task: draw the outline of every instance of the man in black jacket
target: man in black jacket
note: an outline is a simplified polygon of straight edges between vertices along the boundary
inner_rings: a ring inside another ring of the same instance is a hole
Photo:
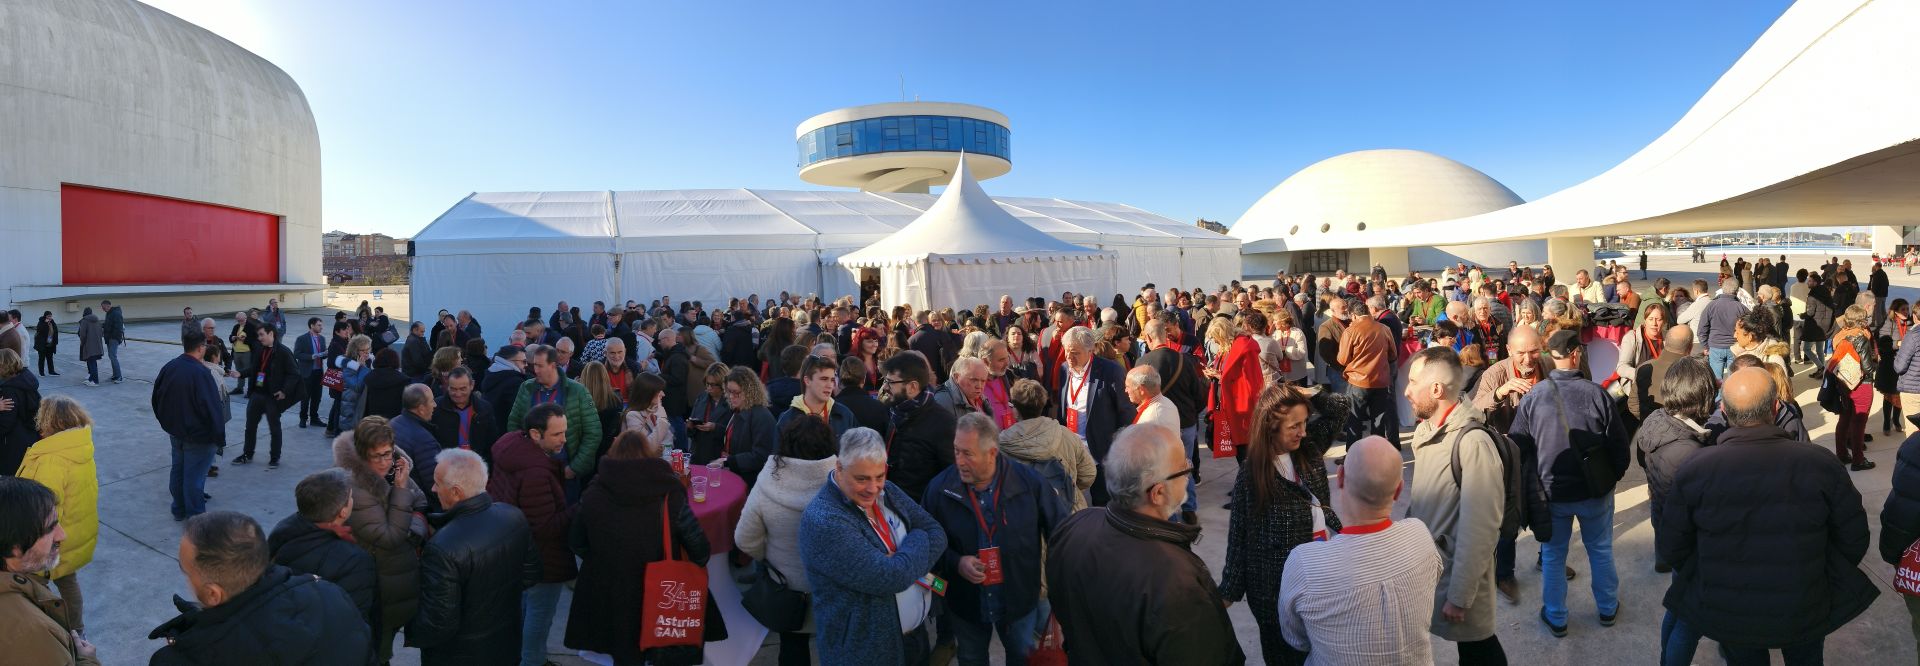
[[[1662,639],[1665,663],[1685,663],[1701,635],[1717,640],[1728,664],[1767,663],[1767,649],[1780,649],[1787,664],[1819,663],[1825,636],[1860,615],[1880,592],[1858,567],[1869,547],[1870,536],[1862,501],[1847,471],[1829,454],[1800,442],[1774,425],[1776,386],[1766,371],[1751,367],[1731,373],[1723,386],[1723,407],[1731,425],[1714,446],[1699,450],[1678,470],[1663,505],[1657,545],[1661,559],[1673,565],[1676,573],[1663,602],[1674,620]]]
[[[900,353],[883,363],[883,393],[889,397],[889,480],[913,498],[922,498],[932,478],[954,462],[953,443],[955,424],[954,412],[934,402],[931,387],[935,385],[934,376],[924,357],[917,353]]]
[[[476,453],[452,448],[439,453],[434,492],[447,511],[430,518],[437,530],[420,555],[419,610],[408,627],[407,644],[422,649],[422,664],[505,665],[517,663],[521,655],[522,592],[541,580],[541,560],[526,518],[514,506],[494,501],[487,492],[487,467]]]
[[[481,389],[487,403],[494,407],[494,432],[503,433],[507,431],[507,420],[521,384],[530,378],[525,371],[525,352],[521,346],[507,345],[500,348],[496,353],[489,371],[481,385]]]
[[[272,561],[296,573],[316,575],[338,586],[346,592],[371,627],[375,621],[376,567],[371,554],[343,537],[347,532],[346,521],[352,510],[352,485],[348,473],[337,467],[309,475],[295,486],[297,512],[281,520],[268,536],[267,543]]]
[[[859,425],[880,432],[887,432],[889,421],[887,406],[864,390],[868,368],[863,360],[854,356],[843,356],[839,363],[840,390],[834,397],[835,402],[846,406],[854,415]]]
[[[664,328],[656,336],[657,355],[661,376],[667,388],[662,401],[662,406],[667,415],[670,426],[674,433],[674,447],[683,450],[687,450],[688,442],[685,426],[685,420],[690,409],[688,394],[686,390],[691,364],[687,350],[682,343],[680,330],[672,328]]]
[[[1093,355],[1093,333],[1085,327],[1075,327],[1063,334],[1063,360],[1057,371],[1062,383],[1056,394],[1056,419],[1084,441],[1097,464],[1104,460],[1117,432],[1133,420],[1134,410],[1125,394],[1124,381],[1125,370],[1116,362]],[[1091,491],[1091,505],[1106,506],[1108,496],[1103,467],[1097,467],[1096,479]]]
[[[938,316],[930,312],[923,312],[917,330],[909,337],[908,344],[909,349],[920,352],[933,369],[934,376],[937,383],[947,382],[947,372],[951,363],[957,355],[957,347],[954,343],[952,334],[945,330],[936,328],[932,323]]]
[[[777,371],[781,374],[765,384],[769,409],[784,412],[793,399],[805,391],[800,376],[802,367],[809,353],[808,348],[797,345],[791,345],[779,351]]]
[[[183,612],[152,631],[148,639],[165,639],[166,643],[152,655],[151,665],[296,663],[353,666],[368,663],[372,652],[371,631],[346,591],[317,576],[295,573],[271,562],[266,537],[254,519],[236,512],[220,511],[199,515],[187,522],[178,549],[178,561],[198,604],[175,596],[174,604]]]
[[[282,445],[282,430],[280,420],[283,410],[298,401],[302,389],[298,369],[291,351],[276,342],[276,332],[272,327],[262,325],[255,328],[251,387],[248,397],[246,427],[242,454],[231,461],[237,466],[252,462],[257,438],[257,428],[263,416],[267,418],[270,440],[269,470],[278,469]]]
[[[432,419],[435,433],[443,449],[457,448],[473,450],[491,465],[491,447],[500,435],[495,411],[487,399],[475,390],[476,382],[469,369],[457,366],[449,372],[445,382],[445,391],[435,396],[435,408]]]
[[[319,407],[323,378],[325,374],[328,346],[328,339],[322,334],[322,320],[317,317],[309,317],[306,332],[295,339],[293,345],[296,373],[300,376],[304,389],[304,394],[299,404],[299,427],[306,428],[310,422],[320,423]]]
[[[1162,392],[1174,405],[1179,416],[1181,442],[1189,459],[1194,459],[1197,453],[1197,417],[1206,402],[1205,378],[1197,359],[1179,352],[1169,344],[1169,333],[1176,330],[1173,315],[1164,313],[1148,321],[1140,336],[1141,342],[1151,350],[1141,358],[1138,365],[1152,367],[1164,379]],[[1197,524],[1197,496],[1195,480],[1189,476],[1187,498],[1181,509],[1182,523]]]
[[[417,321],[412,323],[402,349],[402,372],[417,381],[425,381],[431,369],[432,356],[434,352],[424,334],[424,325]]]

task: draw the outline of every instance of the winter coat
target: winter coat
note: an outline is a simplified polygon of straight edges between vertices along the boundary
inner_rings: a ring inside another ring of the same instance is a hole
[[[1909,328],[1893,358],[1891,371],[1899,377],[1895,386],[1900,393],[1920,393],[1920,343],[1920,324]]]
[[[1482,430],[1481,414],[1469,405],[1458,405],[1447,413],[1440,427],[1422,419],[1409,440],[1415,458],[1407,514],[1428,526],[1443,566],[1435,596],[1435,612],[1429,631],[1447,641],[1476,641],[1494,635],[1496,629],[1495,554],[1505,509],[1505,467],[1492,438]],[[1449,603],[1466,610],[1465,622],[1448,622],[1439,610]],[[1457,447],[1459,480],[1456,484],[1454,457]]]
[[[721,426],[724,431],[723,441],[728,451],[726,466],[742,478],[750,480],[757,479],[770,457],[776,454],[778,437],[774,416],[764,406],[754,406],[733,413],[728,421]]]
[[[1277,630],[1279,623],[1277,600],[1286,559],[1293,548],[1313,539],[1313,504],[1323,509],[1325,524],[1330,534],[1338,531],[1341,524],[1333,509],[1323,455],[1348,418],[1345,398],[1323,391],[1315,395],[1309,411],[1319,418],[1309,420],[1307,435],[1291,455],[1300,484],[1285,478],[1271,460],[1242,465],[1232,490],[1227,552],[1219,589],[1220,596],[1229,601],[1247,600],[1257,623]],[[1275,474],[1274,495],[1263,512],[1257,505],[1252,487],[1252,474]]]
[[[352,430],[366,413],[367,399],[367,380],[373,371],[370,364],[357,362],[342,356],[335,359],[342,372],[343,389],[338,399],[342,406],[339,422],[335,424],[335,428],[344,432]]]
[[[402,449],[416,463],[410,474],[414,485],[428,499],[430,511],[439,511],[438,500],[433,491],[434,479],[434,470],[437,466],[437,456],[442,448],[435,425],[429,421],[422,420],[411,413],[404,413],[389,421],[395,436],[394,445]]]
[[[889,419],[887,406],[870,395],[861,387],[852,386],[844,389],[834,396],[836,403],[846,406],[854,415],[860,426],[872,429],[878,432],[887,432]]]
[[[1801,407],[1791,400],[1780,402],[1774,418],[1774,425],[1792,435],[1799,441],[1807,443],[1813,442],[1805,425]],[[1714,412],[1703,425],[1709,431],[1704,446],[1713,446],[1723,432],[1729,429],[1724,409],[1716,408]]]
[[[1053,534],[1045,568],[1051,606],[1061,626],[1071,664],[1174,664],[1191,665],[1242,664],[1246,659],[1206,563],[1191,550],[1200,528],[1126,511],[1094,508],[1071,515]],[[1278,598],[1278,579],[1268,595]],[[1277,605],[1265,612],[1277,615]]]
[[[496,431],[504,433],[512,429],[509,424],[509,416],[516,402],[520,386],[531,379],[531,375],[514,368],[511,364],[496,359],[486,376],[481,391],[489,405],[493,407],[496,419]]]
[[[1258,345],[1249,336],[1237,335],[1222,359],[1214,395],[1209,407],[1214,419],[1213,444],[1216,448],[1227,442],[1243,446],[1250,442],[1252,413],[1254,406],[1265,386],[1264,377],[1260,370]]]
[[[334,438],[334,465],[348,471],[353,481],[353,508],[347,522],[357,545],[373,555],[379,576],[378,593],[381,627],[391,630],[406,626],[416,613],[418,597],[418,549],[428,536],[425,516],[415,513],[425,509],[426,502],[420,490],[412,485],[403,487],[390,484],[355,453],[352,430]],[[406,452],[396,447],[403,459]]]
[[[483,493],[464,499],[432,519],[437,529],[420,553],[420,610],[407,630],[407,645],[421,648],[423,666],[510,666],[517,663],[521,646],[522,592],[539,581],[539,556],[526,521],[519,511]]]
[[[710,554],[709,545],[676,474],[665,460],[657,458],[607,459],[582,498],[569,541],[583,562],[575,588],[564,643],[567,647],[611,654],[619,663],[698,664],[704,655],[700,648],[666,648],[640,652],[638,642],[647,565],[668,559],[662,542],[661,503],[665,502],[677,558],[705,567]],[[726,639],[726,632],[718,603],[707,603],[703,638],[707,643]]]
[[[19,466],[17,477],[35,480],[52,490],[56,498],[59,520],[66,533],[66,539],[61,545],[59,563],[48,575],[48,579],[58,579],[74,573],[92,561],[99,530],[99,492],[92,427],[79,427],[56,433],[40,441],[27,450],[24,462]]]
[[[23,371],[0,382],[0,398],[11,400],[14,405],[12,409],[0,412],[0,471],[9,472],[19,469],[27,451],[39,438],[35,424],[41,399],[38,378],[31,372]],[[208,378],[204,370],[196,368],[201,378]]]
[[[694,457],[695,464],[704,464],[720,456],[725,443],[725,426],[731,417],[732,411],[724,399],[716,398],[704,391],[693,401],[688,415],[689,419],[699,419],[715,426],[712,430],[703,432],[689,427],[687,432]],[[611,436],[603,431],[603,436]]]
[[[1735,295],[1723,292],[1716,295],[1707,303],[1697,322],[1696,339],[1703,341],[1709,349],[1726,349],[1734,344],[1733,332],[1738,320],[1748,310]]]
[[[1880,592],[1858,567],[1869,546],[1870,536],[1862,500],[1847,471],[1830,452],[1800,443],[1776,427],[1733,428],[1722,435],[1718,444],[1696,452],[1677,472],[1661,510],[1662,522],[1656,544],[1661,559],[1676,569],[1663,603],[1672,612],[1706,637],[1729,645],[1778,648],[1820,639],[1860,615]]]
[[[574,559],[567,545],[569,524],[573,516],[573,508],[568,506],[564,489],[564,469],[561,462],[548,454],[521,429],[500,437],[493,450],[495,463],[486,490],[497,502],[516,507],[531,527],[531,536],[538,548],[542,566],[542,575],[537,582],[554,583],[573,580],[577,572]]]
[[[164,431],[169,435],[196,444],[224,444],[226,430],[223,415],[226,409],[226,395],[199,358],[182,354],[167,362],[155,379],[150,402],[150,409]],[[5,394],[5,385],[0,383],[0,396]],[[0,419],[5,419],[4,413],[0,413]]]
[[[683,389],[678,404],[683,411],[675,415],[683,420],[691,411],[691,406],[700,396],[705,395],[705,374],[708,367],[717,362],[715,351],[703,345],[690,346],[682,344],[680,348],[686,350],[688,367],[682,382]],[[673,393],[677,385],[669,384],[666,391]]]
[[[475,391],[470,396],[472,414],[469,420],[468,433],[470,448],[491,465],[493,444],[500,436],[494,408],[479,391]],[[443,394],[435,397],[436,407],[433,418],[434,431],[439,440],[440,448],[459,448],[460,410],[454,408],[450,399]]]
[[[390,368],[376,368],[365,380],[366,403],[363,416],[377,415],[395,420],[404,410],[402,397],[403,391],[412,381],[398,369]]]
[[[576,380],[560,377],[556,387],[563,393],[562,402],[567,422],[567,444],[564,450],[567,462],[578,477],[593,473],[601,441],[601,430],[597,410],[587,389]],[[536,378],[521,383],[513,401],[504,431],[525,431],[524,418],[532,406],[534,393],[542,388]]]
[[[374,557],[331,529],[321,527],[295,513],[290,513],[273,527],[268,537],[268,547],[273,563],[286,567],[295,573],[317,575],[345,591],[368,624],[378,620],[375,607],[378,576]]]
[[[1034,470],[1067,501],[1070,512],[1077,512],[1089,506],[1086,492],[1097,478],[1098,466],[1076,436],[1051,418],[1043,416],[1020,421],[1000,432],[998,440],[1001,451]]]
[[[766,382],[764,387],[769,401],[768,404],[769,408],[778,407],[784,410],[785,406],[789,405],[794,397],[801,395],[804,391],[804,387],[801,381],[792,377],[778,377]]]
[[[417,335],[411,335],[406,338],[401,351],[402,363],[402,372],[410,377],[423,377],[431,373],[431,363],[433,351],[425,338]]]
[[[674,418],[684,418],[689,406],[689,395],[683,390],[690,378],[704,375],[697,375],[692,371],[688,348],[690,340],[683,340],[672,349],[663,349],[657,352],[655,356],[659,363],[660,375],[665,384],[662,403],[668,415]]]
[[[1577,370],[1552,369],[1545,380],[1534,386],[1521,400],[1508,434],[1515,439],[1530,438],[1538,453],[1539,471],[1549,502],[1570,502],[1593,498],[1610,489],[1591,488],[1583,471],[1581,457],[1572,440],[1576,435],[1604,451],[1616,485],[1626,470],[1629,459],[1628,437],[1610,395],[1594,383],[1583,378]],[[1561,428],[1561,414],[1567,427]]]
[[[834,441],[838,442],[846,431],[861,427],[851,410],[837,402],[829,402],[827,422],[830,427]],[[796,396],[789,404],[788,408],[781,412],[775,423],[775,433],[784,432],[787,424],[798,418],[819,417],[809,411],[805,404],[804,396]]]
[[[54,666],[99,666],[99,659],[79,656],[71,632],[63,601],[45,579],[33,574],[0,574],[0,645],[6,646],[6,657],[19,663]]]
[[[105,356],[105,343],[102,323],[96,315],[89,314],[84,316],[79,320],[76,332],[80,342],[79,359],[84,362],[97,360]]]
[[[1920,432],[1906,439],[1899,448],[1891,480],[1891,488],[1880,513],[1879,554],[1884,561],[1897,566],[1907,548],[1920,538]],[[1911,415],[1909,420],[1920,426],[1920,415]]]
[[[51,355],[57,351],[59,340],[59,329],[57,325],[49,321],[42,321],[36,325],[35,330],[34,349],[39,352]]]
[[[1659,409],[1650,414],[1633,436],[1632,445],[1639,463],[1647,477],[1651,509],[1657,513],[1670,492],[1674,476],[1688,459],[1707,444],[1711,432],[1704,426],[1686,421],[1665,409]]]
[[[852,666],[892,666],[903,662],[905,647],[896,596],[934,568],[946,547],[947,537],[938,523],[897,485],[889,481],[878,499],[906,525],[905,531],[893,534],[896,551],[891,555],[874,529],[866,512],[846,496],[830,474],[803,513],[799,537],[801,554],[812,589],[818,653],[837,664]]]
[[[173,601],[182,613],[153,630],[147,638],[167,640],[149,659],[152,666],[207,664],[310,664],[316,666],[359,666],[367,663],[374,640],[350,597],[336,585],[309,574],[295,574],[283,566],[273,565],[251,586],[217,607],[205,608],[176,596]]]
[[[1800,316],[1800,336],[1802,341],[1822,341],[1827,339],[1831,332],[1837,312],[1828,286],[1823,285],[1809,288],[1805,300],[1805,310]]]
[[[929,397],[924,404],[891,428],[887,436],[889,455],[889,482],[899,486],[909,499],[924,497],[926,487],[933,477],[953,463],[953,443],[956,421],[951,411],[937,404]]]
[[[810,594],[812,589],[800,549],[799,531],[803,514],[837,464],[836,455],[820,460],[789,458],[777,459],[765,467],[746,500],[734,532],[735,548],[756,560],[765,561],[785,576],[789,589]],[[806,622],[800,633],[813,633],[814,621],[810,607]]]
[[[1019,462],[997,456],[993,481],[996,497],[985,504],[997,513],[987,518],[997,525],[990,542],[981,530],[969,486],[961,478],[956,467],[947,468],[933,479],[922,504],[932,518],[944,529],[948,545],[942,552],[934,571],[950,582],[945,600],[949,612],[970,623],[983,626],[1029,615],[1040,599],[1044,543],[1069,513],[1066,503],[1037,474]],[[983,599],[985,588],[967,581],[960,571],[960,558],[975,555],[987,545],[1000,548],[1003,580],[998,589],[999,609],[989,618]]]
[[[958,350],[950,334],[922,323],[908,339],[907,347],[924,355],[934,371],[936,382],[943,383],[947,381],[951,363],[955,360]]]

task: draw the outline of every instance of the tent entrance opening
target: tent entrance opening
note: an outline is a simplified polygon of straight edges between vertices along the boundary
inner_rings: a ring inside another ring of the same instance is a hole
[[[859,272],[859,303],[864,304],[878,298],[880,290],[879,268],[862,268]]]

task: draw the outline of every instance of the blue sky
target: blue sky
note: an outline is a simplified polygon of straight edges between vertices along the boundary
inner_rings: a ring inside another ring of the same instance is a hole
[[[1012,118],[1014,171],[984,185],[993,194],[1124,202],[1183,221],[1203,217],[1231,223],[1271,187],[1302,167],[1339,153],[1372,148],[1413,148],[1445,155],[1486,172],[1529,200],[1569,187],[1614,165],[1670,127],[1791,3],[1781,0],[1561,2],[893,2],[612,2],[151,0],[154,4],[223,35],[277,63],[301,85],[316,116],[323,145],[324,228],[409,236],[471,191],[714,188],[819,189],[796,177],[793,127],[812,114],[844,106],[899,100],[903,76],[909,98],[973,103],[998,109]]]

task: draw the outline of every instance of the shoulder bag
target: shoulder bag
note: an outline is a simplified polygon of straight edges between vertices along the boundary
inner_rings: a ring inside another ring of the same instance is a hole
[[[785,575],[768,561],[762,560],[755,564],[749,587],[742,593],[742,606],[763,626],[772,631],[781,632],[797,632],[804,627],[811,603],[810,594],[790,589]]]
[[[661,501],[663,560],[647,563],[644,572],[644,590],[638,646],[641,650],[675,647],[700,647],[703,643],[708,595],[708,576],[703,568],[691,562],[680,559],[671,534],[671,519],[667,500]]]

